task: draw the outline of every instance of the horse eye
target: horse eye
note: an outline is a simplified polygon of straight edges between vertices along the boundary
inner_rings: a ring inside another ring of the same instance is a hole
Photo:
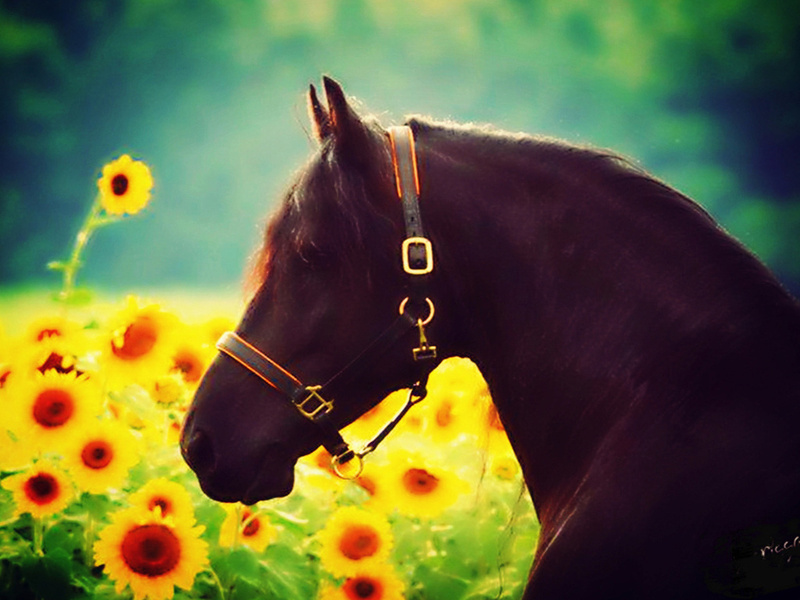
[[[327,268],[331,266],[334,258],[334,254],[324,249],[312,244],[308,244],[300,249],[299,254],[300,257],[303,262],[317,269]]]

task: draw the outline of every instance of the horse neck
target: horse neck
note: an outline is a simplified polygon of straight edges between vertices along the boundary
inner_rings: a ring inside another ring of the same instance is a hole
[[[658,402],[655,382],[681,376],[681,369],[692,369],[690,352],[682,362],[673,356],[680,351],[676,329],[689,330],[697,323],[714,321],[719,304],[712,301],[748,269],[763,275],[757,262],[717,231],[709,218],[682,197],[643,177],[643,190],[654,195],[625,202],[588,175],[560,168],[524,176],[513,173],[489,174],[479,163],[460,163],[429,150],[425,220],[437,249],[436,294],[445,301],[436,318],[448,319],[436,341],[455,340],[449,352],[473,359],[482,371],[523,471],[540,518],[545,525],[575,497],[602,448],[629,425],[641,401]],[[710,276],[706,265],[721,261],[721,256],[733,255],[735,264]]]

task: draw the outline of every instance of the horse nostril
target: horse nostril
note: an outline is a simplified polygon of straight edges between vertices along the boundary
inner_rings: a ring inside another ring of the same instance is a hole
[[[198,474],[202,472],[207,473],[213,470],[215,466],[216,460],[213,450],[213,445],[211,439],[206,433],[201,430],[195,430],[192,434],[188,442],[182,445],[183,455],[185,460],[190,467]]]

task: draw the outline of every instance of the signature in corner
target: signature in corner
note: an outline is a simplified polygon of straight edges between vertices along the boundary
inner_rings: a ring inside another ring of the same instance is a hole
[[[784,553],[796,548],[800,547],[800,536],[795,536],[793,540],[787,540],[782,543],[774,544],[770,544],[763,547],[759,551],[762,558],[766,559],[767,557]],[[793,555],[789,555],[786,560],[787,563],[791,561]]]

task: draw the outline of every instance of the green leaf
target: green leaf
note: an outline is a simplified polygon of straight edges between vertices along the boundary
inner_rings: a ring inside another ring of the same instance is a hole
[[[462,597],[469,587],[470,582],[466,580],[435,569],[434,566],[427,563],[422,563],[415,569],[414,580],[423,589],[422,597],[427,598],[444,598],[455,600]]]
[[[291,546],[283,544],[274,544],[266,549],[263,561],[266,584],[276,597],[289,599],[300,598],[315,598],[318,577],[315,576],[316,571],[306,556],[296,553]]]
[[[212,566],[222,583],[224,588],[231,589],[248,582],[254,585],[259,583],[261,575],[261,566],[256,556],[250,549],[244,548],[240,548],[225,552],[223,552],[216,560],[212,560]]]
[[[52,261],[46,264],[47,269],[57,271],[62,271],[67,268],[67,264],[62,261]]]
[[[20,564],[22,570],[23,578],[28,584],[36,597],[42,600],[65,600],[76,597],[79,590],[73,586],[71,577],[72,561],[69,555],[63,549],[57,548],[45,556],[30,556],[23,559]]]
[[[62,551],[69,556],[75,556],[76,553],[82,553],[84,545],[84,528],[82,524],[73,520],[62,519],[46,530],[44,537],[43,544],[45,553],[49,555],[57,551]]]

